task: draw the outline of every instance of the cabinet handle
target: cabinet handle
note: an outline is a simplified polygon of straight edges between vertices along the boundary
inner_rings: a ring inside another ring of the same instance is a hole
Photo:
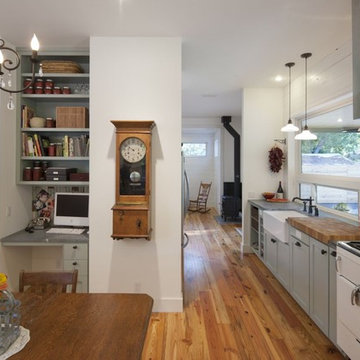
[[[79,246],[75,245],[74,244],[73,249],[77,249],[78,247]]]
[[[274,243],[276,243],[276,240],[272,238],[271,237],[271,242]]]
[[[356,338],[355,338],[358,343],[360,343],[360,340]]]
[[[73,263],[71,264],[75,266],[79,264],[77,262],[73,262]]]
[[[331,254],[331,256],[336,257],[337,254],[336,251],[332,251]]]
[[[337,255],[335,264],[336,272],[339,272],[339,263],[341,260],[341,256],[338,256]]]
[[[295,241],[295,244],[296,246],[301,247],[301,243],[297,241],[296,243]]]
[[[136,224],[137,227],[140,228],[141,228],[141,220],[139,219],[137,219]]]
[[[360,291],[360,287],[359,285],[357,286],[352,290],[351,297],[351,303],[352,305],[356,305],[356,297],[359,291]]]
[[[321,251],[322,256],[323,255],[327,254],[327,251],[323,249]]]

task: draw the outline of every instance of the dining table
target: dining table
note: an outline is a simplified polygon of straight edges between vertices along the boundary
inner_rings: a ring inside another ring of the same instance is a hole
[[[30,330],[30,340],[20,352],[12,356],[11,360],[70,360],[98,359],[131,360],[140,359],[152,310],[153,300],[149,295],[142,294],[76,293],[37,294],[24,292],[14,294],[16,299],[20,300],[21,326]]]

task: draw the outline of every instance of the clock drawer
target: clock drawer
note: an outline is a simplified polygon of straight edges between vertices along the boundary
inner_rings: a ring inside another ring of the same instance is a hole
[[[113,224],[113,238],[149,238],[149,228],[150,224],[149,219],[149,210],[128,210],[114,209]]]

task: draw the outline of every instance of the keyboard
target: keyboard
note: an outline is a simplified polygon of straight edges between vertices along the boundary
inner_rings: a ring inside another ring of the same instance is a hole
[[[55,228],[53,227],[46,231],[46,233],[51,234],[63,234],[76,235],[81,234],[86,230],[82,228]]]

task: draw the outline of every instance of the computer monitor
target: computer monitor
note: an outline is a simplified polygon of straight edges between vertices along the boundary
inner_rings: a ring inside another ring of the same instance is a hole
[[[75,226],[89,226],[89,219],[88,215],[89,203],[89,193],[55,193],[55,202],[54,221],[54,225]]]

